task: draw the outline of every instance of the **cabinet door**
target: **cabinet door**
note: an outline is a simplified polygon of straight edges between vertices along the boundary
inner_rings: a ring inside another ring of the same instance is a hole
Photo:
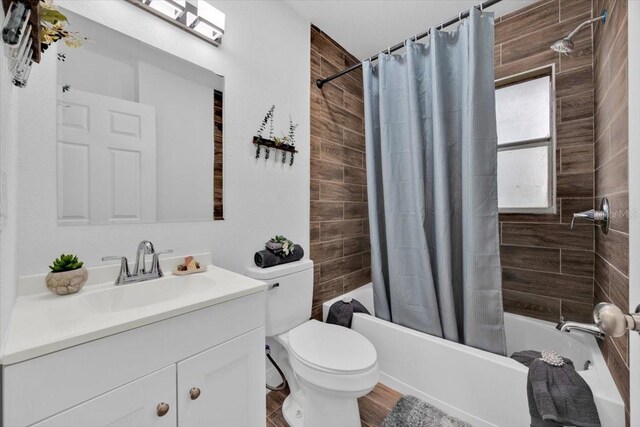
[[[265,426],[265,394],[264,329],[262,327],[178,363],[178,423],[180,427],[225,426],[223,427],[250,427]]]
[[[175,364],[137,380],[81,404],[36,424],[37,427],[142,427],[175,427],[177,418],[176,393],[175,389],[176,369]],[[168,406],[168,411],[163,416],[161,411],[167,407],[158,407],[163,403]]]

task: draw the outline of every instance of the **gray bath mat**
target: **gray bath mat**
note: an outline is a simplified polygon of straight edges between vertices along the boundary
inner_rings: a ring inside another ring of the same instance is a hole
[[[461,421],[448,415],[442,411],[413,396],[403,396],[396,404],[393,409],[380,425],[380,427],[472,427],[468,423]]]

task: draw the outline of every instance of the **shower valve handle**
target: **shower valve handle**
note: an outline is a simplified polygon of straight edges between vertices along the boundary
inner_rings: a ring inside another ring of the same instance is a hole
[[[626,313],[614,304],[601,302],[595,306],[593,313],[594,321],[601,331],[607,335],[614,337],[619,337],[624,335],[627,330],[640,332],[640,306],[637,307],[635,313]]]
[[[604,215],[602,215],[603,213],[599,211],[594,211],[596,210],[592,209],[590,210],[589,210],[577,213],[574,213],[573,216],[571,223],[571,229],[575,228],[574,227],[574,224],[576,219],[585,219],[593,222],[599,220],[601,220]]]
[[[575,213],[573,215],[570,228],[573,230],[576,219],[583,219],[588,220],[592,222],[598,223],[605,235],[608,231],[610,220],[610,208],[609,203],[607,198],[603,198],[601,202],[600,209],[598,210],[591,209],[586,211]]]

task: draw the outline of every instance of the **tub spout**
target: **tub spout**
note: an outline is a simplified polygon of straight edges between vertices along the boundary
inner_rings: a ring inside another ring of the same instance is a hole
[[[599,339],[603,340],[605,337],[605,335],[600,329],[597,325],[577,322],[571,321],[561,321],[556,325],[556,329],[562,332],[570,332],[574,330],[586,333],[591,335]]]

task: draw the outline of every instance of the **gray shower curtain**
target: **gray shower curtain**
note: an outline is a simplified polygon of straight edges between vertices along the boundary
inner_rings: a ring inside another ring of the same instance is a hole
[[[367,61],[363,65],[364,83],[367,183],[375,312],[378,317],[423,332],[503,355],[506,351],[503,318],[498,232],[497,183],[496,173],[497,153],[493,58],[493,15],[473,8],[468,19],[452,32],[433,31],[427,45],[406,41],[406,52],[401,55],[381,54],[376,66]]]

